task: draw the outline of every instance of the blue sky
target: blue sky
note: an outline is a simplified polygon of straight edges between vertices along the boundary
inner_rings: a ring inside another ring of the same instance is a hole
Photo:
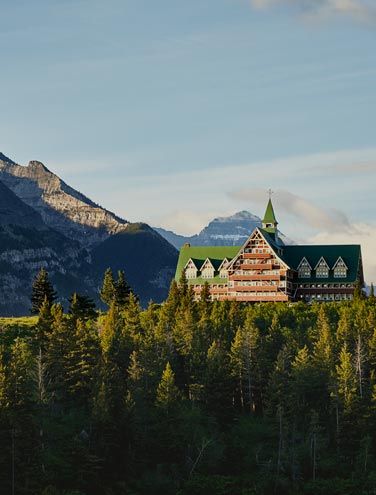
[[[292,237],[309,240],[357,237],[369,246],[376,247],[374,193],[376,178],[376,12],[373,0],[197,0],[193,2],[178,0],[64,0],[0,1],[2,25],[0,36],[1,92],[0,150],[21,164],[37,158],[72,185],[106,207],[132,221],[141,220],[183,233],[197,232],[211,217],[246,209],[262,215],[266,198],[265,190],[273,187],[282,229]]]

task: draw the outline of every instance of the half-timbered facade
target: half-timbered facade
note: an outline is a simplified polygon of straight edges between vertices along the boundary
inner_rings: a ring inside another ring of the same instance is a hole
[[[212,300],[233,300],[246,302],[289,301],[325,301],[348,300],[353,298],[355,287],[364,283],[360,245],[285,245],[278,235],[278,225],[271,200],[269,201],[262,225],[254,230],[243,246],[227,246],[199,247],[186,244],[181,249],[175,279],[179,281],[184,270],[189,284],[193,286],[196,299],[199,299],[203,285],[208,282]]]

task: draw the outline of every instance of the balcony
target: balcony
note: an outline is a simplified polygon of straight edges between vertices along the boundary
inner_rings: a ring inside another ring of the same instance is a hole
[[[278,288],[277,284],[273,286],[272,285],[268,285],[248,286],[240,286],[236,285],[232,288],[229,288],[229,292],[277,292]]]
[[[250,274],[252,273],[245,275],[234,274],[229,276],[229,280],[236,281],[280,281],[280,275],[272,274],[273,275],[263,274]]]
[[[270,263],[255,263],[251,264],[241,264],[240,267],[241,269],[246,270],[256,270],[254,269],[263,270],[271,270],[273,269],[273,265]]]
[[[272,257],[273,256],[269,253],[245,253],[241,256],[245,259],[268,259]]]

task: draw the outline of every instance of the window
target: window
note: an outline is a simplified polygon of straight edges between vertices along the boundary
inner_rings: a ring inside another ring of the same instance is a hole
[[[197,268],[193,261],[191,260],[190,259],[186,266],[185,272],[187,280],[188,279],[192,279],[197,278]]]
[[[208,279],[210,278],[214,278],[214,268],[212,264],[208,258],[204,263],[201,268],[201,277],[204,278]]]
[[[209,268],[204,268],[201,273],[202,278],[214,278],[214,269],[207,267]]]
[[[186,271],[186,278],[188,279],[192,279],[197,278],[197,270],[195,269],[187,268]]]
[[[299,278],[310,278],[311,276],[311,267],[307,260],[304,257],[300,264],[298,270],[298,274]]]
[[[316,268],[316,277],[319,278],[328,278],[329,276],[329,268],[324,258],[321,258],[321,259],[317,265]]]
[[[334,268],[334,277],[337,278],[346,278],[347,276],[347,267],[342,258],[339,258]]]

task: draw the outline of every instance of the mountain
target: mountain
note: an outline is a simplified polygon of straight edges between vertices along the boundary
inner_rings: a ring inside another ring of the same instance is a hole
[[[159,302],[166,297],[171,280],[175,272],[177,257],[177,250],[150,227],[142,223],[132,224],[103,208],[67,184],[38,161],[32,161],[26,166],[19,165],[0,152],[0,180],[2,185],[0,191],[0,226],[2,217],[6,228],[6,244],[12,244],[11,240],[15,237],[14,229],[23,229],[16,247],[17,257],[24,266],[23,274],[27,281],[34,276],[42,265],[52,272],[52,278],[59,293],[64,292],[63,298],[72,284],[66,282],[71,278],[78,276],[80,281],[75,288],[98,300],[98,290],[101,284],[104,270],[109,267],[114,270],[123,269],[130,283],[139,297],[142,304],[146,304],[150,299]],[[12,311],[18,314],[26,312],[26,296],[22,295],[12,306]],[[27,251],[21,249],[23,243],[29,246],[31,250],[47,248],[43,251],[37,251],[40,255],[29,260]],[[0,276],[8,276],[10,265],[3,266],[0,258]],[[30,293],[30,284],[25,282]],[[4,313],[0,305],[0,312]]]
[[[198,234],[191,236],[182,236],[161,228],[154,229],[178,249],[185,243],[189,243],[193,245],[203,246],[208,245],[214,246],[219,245],[241,245],[248,238],[250,234],[257,226],[261,226],[261,219],[247,211],[241,211],[227,217],[218,217],[213,220]]]
[[[102,276],[105,269],[109,266],[115,271],[126,268],[127,280],[141,298],[144,305],[151,300],[160,301],[165,299],[171,280],[175,273],[177,260],[177,251],[172,245],[146,224],[141,223],[137,224],[130,224],[126,230],[111,236],[92,250],[93,264],[96,268],[98,275]]]
[[[99,243],[111,235],[122,231],[127,228],[128,222],[96,204],[88,198],[68,185],[38,161],[30,161],[27,167],[16,164],[16,163],[0,153],[0,180],[23,201],[40,213],[45,223],[69,238],[78,240],[82,244],[89,246]]]
[[[261,219],[257,216],[247,211],[241,211],[227,217],[218,217],[213,220],[198,234],[191,236],[186,236],[180,235],[162,228],[154,228],[157,232],[178,249],[179,249],[186,243],[196,246],[215,246],[219,245],[226,246],[238,246],[243,244],[247,239],[253,230],[257,227],[261,227],[262,223]],[[279,233],[281,238],[285,244],[292,244],[293,242],[283,234]]]
[[[70,294],[75,290],[86,293],[94,291],[93,279],[89,276],[90,270],[90,257],[88,252],[76,241],[68,239],[60,233],[50,228],[44,223],[40,214],[27,205],[21,200],[8,188],[0,181],[0,315],[12,315],[27,314],[29,310],[32,281],[37,271],[43,266],[49,271],[53,283],[58,286],[61,299],[66,301]]]

